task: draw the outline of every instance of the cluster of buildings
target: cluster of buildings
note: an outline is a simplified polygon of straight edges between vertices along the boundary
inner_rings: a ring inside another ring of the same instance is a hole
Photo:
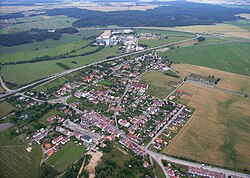
[[[129,139],[123,136],[122,136],[119,142],[120,144],[129,149],[134,153],[140,156],[145,156],[147,154],[144,148],[140,147],[140,146]]]
[[[218,78],[214,78],[214,76],[210,77],[211,76],[207,77],[191,73],[186,79],[186,81],[194,82],[197,83],[207,86],[215,88],[214,87],[216,86],[220,79]]]
[[[124,29],[126,30],[113,30],[115,31],[109,30],[105,30],[101,35],[96,38],[96,42],[92,45],[109,46],[114,46],[119,45],[119,51],[120,53],[124,53],[128,52],[135,51],[143,50],[144,48],[138,45],[138,38],[133,34],[133,30],[129,29]]]
[[[158,150],[160,150],[168,145],[169,143],[173,138],[179,131],[181,129],[191,116],[191,114],[192,110],[186,107],[179,104],[177,104],[176,108],[170,113],[167,116],[167,121],[170,121],[160,136],[155,139],[153,143],[153,147]],[[177,114],[176,113],[181,110],[182,111]]]
[[[159,34],[145,33],[140,33],[138,34],[137,34],[139,39],[159,39],[157,40],[163,39],[167,39],[169,38],[165,35]]]
[[[225,178],[225,175],[223,173],[219,173],[217,172],[211,171],[201,168],[192,167],[188,167],[188,173],[189,173],[193,176],[205,177],[212,178]]]

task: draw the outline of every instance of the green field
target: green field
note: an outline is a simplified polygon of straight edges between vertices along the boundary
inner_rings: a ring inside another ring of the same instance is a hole
[[[55,60],[39,62],[35,63],[31,63],[14,65],[10,65],[2,66],[1,73],[1,74],[5,80],[6,81],[15,81],[19,86],[33,81],[50,75],[59,72],[63,71],[64,70],[55,63],[59,62],[63,63],[73,68],[75,68],[84,65],[99,61],[106,58],[106,57],[117,54],[117,47],[107,47],[96,53],[89,55],[80,57],[61,59],[63,60]],[[77,62],[77,64],[75,64],[71,63],[72,60]]]
[[[150,71],[142,76],[142,80],[149,84],[150,85],[148,90],[147,91],[148,94],[154,96],[156,96],[160,98],[164,98],[170,94],[175,88],[175,86],[176,84],[181,82],[181,79],[179,78],[172,77],[164,74],[163,72],[157,71]]]
[[[172,61],[176,63],[185,63],[202,66],[208,67],[225,71],[246,75],[250,75],[250,51],[249,53],[250,46],[250,42],[244,43],[228,43],[222,44],[202,45],[198,46],[186,47],[176,49],[161,53],[160,55],[165,57],[166,56]]]
[[[15,107],[13,106],[9,103],[5,101],[1,101],[0,104],[0,118],[10,113],[15,110]]]
[[[38,122],[43,124],[47,126],[51,124],[47,121],[48,118],[52,116],[61,114],[61,112],[53,109],[54,110],[51,110],[47,113],[42,116],[42,117],[38,119]]]
[[[169,37],[177,37],[175,36],[184,37],[194,37],[195,35],[191,33],[185,32],[173,31],[169,30],[153,29],[138,29],[137,28],[136,33],[147,33],[158,34],[167,35]]]
[[[65,79],[67,78],[61,77],[57,79],[45,84],[38,87],[34,89],[34,91],[39,92],[43,92],[49,89],[59,87],[61,86],[69,80]]]
[[[162,45],[170,43],[176,42],[190,38],[191,37],[171,37],[167,39],[139,39],[139,42],[137,42],[141,45],[145,45],[149,47],[153,47]]]
[[[26,178],[34,178],[38,177],[40,164],[41,156],[41,150],[39,146],[33,146],[33,150],[30,153],[25,150],[26,146],[19,141],[18,138],[11,139],[11,140],[3,133],[1,133],[0,136],[0,170],[1,174],[0,177],[13,178],[19,177]]]
[[[75,159],[76,160],[84,153],[85,149],[83,146],[75,145],[74,143],[70,142],[64,146],[57,152],[52,155],[46,162],[47,164],[52,166],[56,168],[59,172],[62,172],[66,170],[70,165],[74,163]]]
[[[42,16],[26,17],[13,19],[3,20],[0,21],[2,23],[17,23],[12,25],[11,24],[10,29],[9,29],[5,31],[1,30],[0,33],[10,33],[23,31],[27,31],[31,29],[37,28],[38,29],[57,29],[71,27],[73,22],[77,20],[76,18],[70,18],[62,15],[58,16],[46,16],[40,15]]]
[[[42,42],[35,42],[27,44],[20,45],[16,45],[11,47],[8,47],[0,46],[0,57],[1,63],[10,62],[25,61],[30,60],[37,57],[46,56],[56,56],[58,55],[67,53],[73,50],[77,50],[91,42],[91,40],[82,39],[89,37],[93,35],[97,35],[101,32],[98,30],[82,30],[75,34],[64,34],[59,40],[55,40],[49,39]]]

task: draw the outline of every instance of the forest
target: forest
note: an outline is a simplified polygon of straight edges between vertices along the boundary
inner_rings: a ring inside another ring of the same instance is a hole
[[[61,15],[65,15],[69,17],[80,18],[72,24],[77,27],[107,26],[111,25],[126,26],[134,27],[135,26],[147,26],[170,27],[180,26],[195,25],[208,25],[216,23],[220,23],[226,21],[235,20],[240,17],[235,16],[236,14],[245,13],[250,13],[250,10],[246,9],[231,8],[227,8],[222,6],[197,3],[181,2],[175,1],[177,2],[169,2],[167,6],[160,6],[154,9],[149,9],[145,11],[120,11],[106,12],[94,11],[82,9],[74,8],[50,9],[45,12],[51,16]]]

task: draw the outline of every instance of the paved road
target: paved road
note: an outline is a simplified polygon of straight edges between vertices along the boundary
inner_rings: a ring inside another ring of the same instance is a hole
[[[147,52],[158,49],[171,46],[177,44],[189,41],[196,39],[200,37],[201,36],[197,34],[196,37],[171,43],[162,45],[155,47],[149,48],[139,51],[133,52],[126,54],[121,55],[116,57],[114,57],[107,59],[102,60],[91,64],[86,65],[76,68],[68,70],[58,73],[56,73],[45,78],[29,84],[20,88],[13,90],[8,89],[5,85],[1,79],[0,78],[0,82],[4,89],[5,87],[6,89],[6,93],[0,95],[0,99],[5,97],[16,93],[21,92],[21,91],[48,81],[50,80],[54,80],[55,79],[79,70],[83,69],[87,67],[105,62],[111,61],[117,59],[133,55],[142,53]]]
[[[202,168],[211,171],[213,171],[225,174],[226,177],[230,176],[228,175],[233,175],[241,177],[250,178],[250,175],[242,173],[232,171],[224,169],[214,167],[210,166],[203,166],[200,164],[192,162],[179,159],[168,156],[161,154],[153,152],[154,151],[147,150],[147,153],[155,159],[158,163],[159,165],[161,162],[161,160],[164,160],[175,163],[187,166],[193,166],[191,167]]]

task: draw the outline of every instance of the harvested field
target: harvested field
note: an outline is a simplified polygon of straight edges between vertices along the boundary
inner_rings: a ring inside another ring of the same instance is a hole
[[[196,109],[196,111],[190,120],[170,143],[168,147],[164,151],[165,153],[201,162],[223,166],[229,168],[241,170],[246,169],[250,170],[249,160],[250,162],[250,155],[248,151],[250,146],[249,138],[250,132],[249,128],[250,126],[250,109],[249,111],[250,100],[248,99],[236,97],[211,88],[206,87],[191,83],[187,83],[180,88],[184,91],[184,95],[180,98],[191,101],[187,105]]]
[[[222,78],[217,86],[219,88],[225,89],[227,90],[240,92],[244,94],[250,95],[250,77],[248,76],[241,75],[223,71],[209,68],[205,67],[197,66],[186,64],[173,64],[171,67],[175,70],[179,72],[184,78],[192,73],[194,73],[199,75],[208,76],[212,76],[213,75],[218,78]]]
[[[0,12],[3,13],[14,13],[28,11],[32,10],[36,10],[44,8],[44,6],[0,6]]]

